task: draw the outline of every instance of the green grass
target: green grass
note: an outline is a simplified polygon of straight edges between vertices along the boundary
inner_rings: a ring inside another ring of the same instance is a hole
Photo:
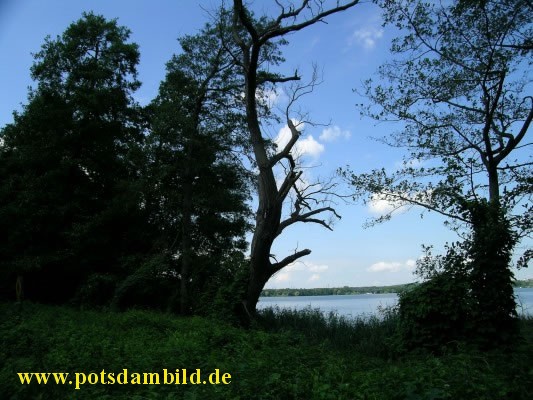
[[[309,342],[315,344],[327,344],[328,348],[343,352],[347,351],[361,355],[374,357],[387,358],[395,357],[400,350],[395,335],[397,319],[391,312],[384,312],[380,317],[374,316],[363,318],[347,318],[332,312],[326,315],[318,309],[308,308],[300,310],[273,308],[268,308],[261,310],[258,321],[260,327],[269,332],[283,332],[302,335]]]
[[[437,357],[427,354],[404,354],[393,346],[394,320],[349,321],[335,316],[323,317],[310,309],[302,313],[265,311],[255,328],[247,330],[235,328],[223,322],[200,318],[181,318],[166,314],[146,311],[112,312],[80,311],[64,307],[45,306],[26,303],[21,308],[13,304],[0,304],[0,399],[319,399],[528,399],[533,388],[533,320],[522,320],[525,340],[514,353],[479,353],[469,349]],[[158,372],[167,369],[186,368],[190,371],[200,367],[205,374],[217,368],[232,375],[232,382],[228,385],[84,385],[78,390],[68,385],[21,385],[16,372],[98,372],[121,372],[125,367],[131,372]]]

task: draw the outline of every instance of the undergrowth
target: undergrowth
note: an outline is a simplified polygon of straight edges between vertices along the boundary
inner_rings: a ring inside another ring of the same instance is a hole
[[[307,308],[299,310],[274,307],[276,308],[265,308],[259,312],[258,323],[261,328],[270,332],[289,332],[302,335],[308,341],[315,344],[325,343],[329,348],[341,351],[348,351],[367,356],[386,358],[398,356],[401,351],[396,334],[398,319],[394,312],[385,310],[378,316],[369,316],[354,318],[345,317],[334,312],[324,313],[318,309]]]
[[[532,350],[533,324],[532,319],[522,319],[523,339],[514,352],[478,352],[467,347],[438,357],[427,353],[406,353],[393,349],[393,320],[377,319],[351,321],[334,315],[322,316],[311,310],[300,312],[265,312],[255,328],[244,330],[219,321],[196,317],[182,318],[167,314],[149,311],[107,312],[85,311],[26,303],[21,308],[11,304],[0,304],[0,399],[222,399],[438,399],[528,399],[533,388]],[[161,372],[163,368],[194,370],[199,367],[204,374],[218,369],[231,374],[231,383],[227,385],[82,385],[78,391],[72,385],[21,385],[16,372],[121,372],[125,367],[131,372]]]

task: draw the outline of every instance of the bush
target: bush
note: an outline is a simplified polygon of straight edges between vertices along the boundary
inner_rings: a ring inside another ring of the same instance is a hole
[[[469,202],[464,205],[464,212],[471,222],[471,235],[464,242],[455,244],[447,248],[447,253],[443,256],[432,258],[430,251],[418,264],[418,274],[427,280],[412,291],[401,294],[399,304],[401,338],[407,348],[421,347],[436,350],[453,343],[464,341],[484,349],[513,346],[516,342],[518,330],[518,321],[512,283],[513,274],[510,269],[511,254],[516,241],[504,213],[497,205],[483,201]]]
[[[123,310],[132,307],[144,307],[164,310],[172,307],[171,302],[176,289],[180,284],[172,266],[172,260],[168,257],[164,255],[155,255],[146,260],[134,273],[126,277],[118,286],[111,303],[111,307]]]
[[[410,349],[420,347],[429,349],[433,351],[438,351],[451,344],[463,341],[466,337],[466,326],[468,315],[468,288],[465,281],[449,273],[442,273],[406,292],[400,294],[399,305],[399,320],[400,334],[406,347]]]
[[[241,302],[246,290],[246,285],[249,273],[248,268],[249,262],[241,252],[233,252],[228,256],[221,260],[206,260],[207,263],[219,262],[218,268],[207,268],[208,274],[204,276],[199,276],[197,281],[201,280],[200,284],[193,285],[196,300],[192,307],[195,314],[217,318],[221,318],[226,321],[236,324],[239,322],[237,318],[236,305]]]
[[[83,283],[74,298],[73,302],[81,306],[97,307],[108,306],[110,303],[117,286],[117,278],[111,274],[96,273],[90,275],[84,284]]]

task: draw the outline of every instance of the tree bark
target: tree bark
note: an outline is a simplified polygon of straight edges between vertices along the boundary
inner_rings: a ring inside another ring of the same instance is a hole
[[[490,202],[499,206],[500,202],[500,192],[499,178],[498,173],[497,166],[492,163],[487,168],[489,184],[489,200]]]
[[[281,226],[283,203],[290,189],[294,186],[300,175],[294,171],[293,161],[281,189],[278,190],[273,167],[284,158],[292,158],[289,153],[299,137],[299,133],[287,116],[287,121],[293,136],[282,152],[275,156],[269,157],[266,143],[262,135],[257,108],[256,92],[258,87],[264,81],[259,81],[257,76],[262,47],[274,39],[302,29],[313,24],[334,13],[345,10],[357,4],[358,0],[346,2],[343,6],[339,3],[331,9],[322,9],[322,2],[311,4],[306,0],[302,0],[300,7],[292,5],[286,9],[278,3],[281,8],[279,16],[265,27],[255,26],[250,14],[241,0],[233,0],[233,38],[242,51],[241,65],[245,80],[244,98],[246,109],[246,120],[249,136],[258,170],[258,205],[256,213],[256,223],[251,246],[249,281],[247,291],[242,303],[246,314],[249,318],[253,317],[261,291],[271,276],[290,263],[312,252],[308,249],[297,252],[278,263],[271,264],[271,250],[273,242],[283,229]],[[295,222],[316,222],[329,227],[325,221],[308,218],[319,212],[293,219],[287,226]],[[300,79],[296,74],[292,77],[281,77],[272,75],[270,82],[277,83]],[[303,11],[315,7],[319,8],[311,11],[311,16],[299,23],[295,20]],[[242,38],[242,29],[238,28],[243,28],[248,33]],[[329,207],[319,211],[332,211]],[[290,21],[288,25],[283,24]]]

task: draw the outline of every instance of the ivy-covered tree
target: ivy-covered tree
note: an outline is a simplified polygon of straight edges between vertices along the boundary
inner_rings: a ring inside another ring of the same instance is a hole
[[[533,208],[531,141],[528,136],[533,115],[533,98],[529,92],[531,85],[531,2],[519,0],[457,1],[433,4],[415,0],[403,1],[377,1],[383,8],[386,23],[395,25],[406,33],[393,41],[392,49],[395,59],[382,65],[379,70],[379,81],[367,80],[363,91],[371,103],[361,111],[379,121],[402,121],[402,129],[382,140],[386,145],[407,149],[407,154],[402,167],[392,172],[383,169],[361,174],[343,170],[344,175],[354,188],[354,197],[369,201],[379,199],[391,202],[393,211],[379,217],[376,223],[389,219],[396,209],[407,206],[416,206],[442,214],[459,230],[465,228],[470,236],[468,241],[469,276],[476,316],[482,315],[488,330],[500,331],[503,337],[506,325],[512,331],[516,314],[511,284],[510,255],[518,239],[531,236]],[[530,252],[526,253],[521,263],[527,264]]]
[[[128,257],[145,247],[143,236],[147,231],[139,206],[140,201],[135,185],[138,169],[135,163],[140,147],[141,137],[137,119],[138,112],[131,95],[139,86],[136,69],[139,58],[138,45],[128,42],[129,30],[101,16],[87,13],[56,39],[47,38],[41,50],[36,54],[31,74],[38,86],[29,93],[28,103],[21,113],[15,113],[13,122],[1,130],[2,142],[0,161],[0,222],[2,234],[2,272],[25,277],[26,297],[38,300],[63,301],[72,297],[84,280],[94,273],[124,275]]]

